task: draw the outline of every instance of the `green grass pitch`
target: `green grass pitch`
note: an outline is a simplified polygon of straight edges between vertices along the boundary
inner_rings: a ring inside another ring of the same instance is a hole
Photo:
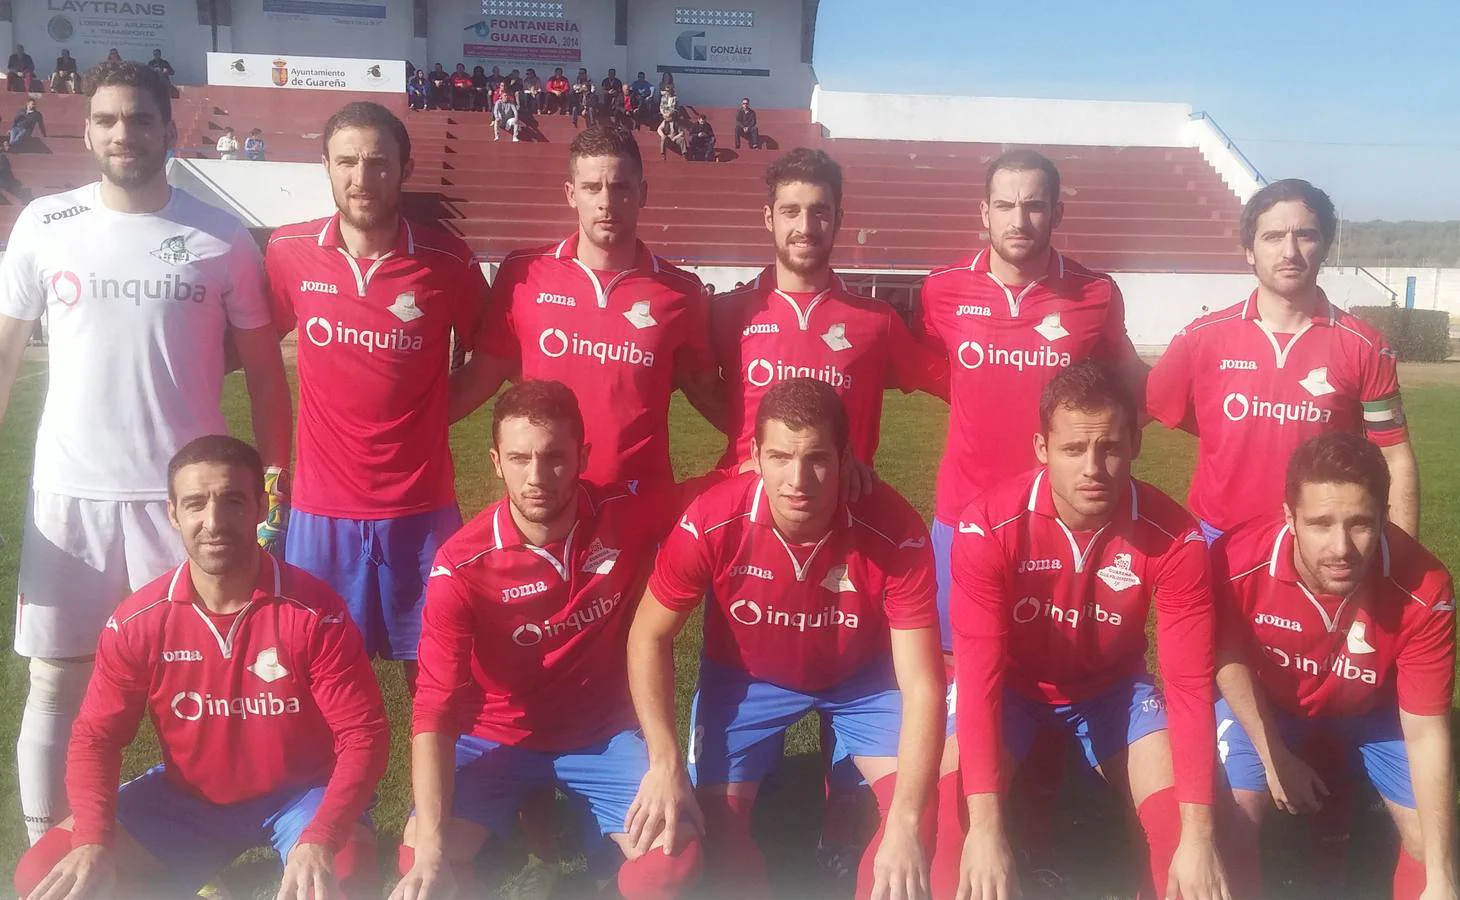
[[[1460,381],[1446,367],[1405,367],[1401,374],[1423,485],[1423,538],[1453,570],[1460,557],[1460,464],[1455,447],[1460,441]],[[816,730],[804,721],[787,736],[788,759],[757,811],[757,827],[781,896],[788,898],[831,896],[813,866],[821,803]],[[1056,843],[1069,858],[1063,874],[1076,880],[1079,897],[1133,897],[1140,840],[1119,806],[1092,780],[1072,769],[1056,823]],[[946,425],[946,405],[925,396],[887,395],[878,465],[880,474],[929,516]],[[44,363],[27,362],[14,392],[0,438],[0,585],[13,597],[21,529],[37,424],[45,389]],[[27,683],[25,661],[5,651],[0,660],[0,857],[7,875],[25,844],[15,780],[13,750]],[[382,840],[382,861],[393,868],[394,846],[409,808],[408,703],[398,667],[384,663],[377,668],[392,722],[392,759],[374,815]],[[484,408],[451,431],[462,514],[470,518],[499,493],[487,457],[489,410]],[[1350,850],[1355,898],[1386,895],[1392,846],[1382,821],[1372,810],[1364,810]],[[1137,474],[1183,500],[1194,461],[1194,441],[1151,425]],[[706,471],[723,448],[723,439],[676,396],[670,420],[673,457],[680,478]],[[1306,839],[1301,828],[1272,829],[1268,851],[1272,896],[1316,896],[1285,870]],[[231,869],[223,881],[234,897],[274,897],[273,862],[256,853]],[[691,628],[677,649],[681,727],[685,725],[699,651],[698,628]],[[501,854],[506,875],[499,897],[534,897],[534,870],[519,873],[521,848],[511,841]],[[235,374],[226,385],[225,406],[234,433],[249,437],[247,405],[241,378]],[[134,774],[158,759],[149,729],[128,753],[126,775]],[[0,636],[9,648],[13,615],[0,614]]]

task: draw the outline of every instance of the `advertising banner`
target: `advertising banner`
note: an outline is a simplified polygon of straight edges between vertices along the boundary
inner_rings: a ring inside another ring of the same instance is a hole
[[[208,84],[267,88],[355,91],[404,94],[405,90],[405,62],[400,60],[335,58],[282,55],[224,53],[211,53],[207,54]]]
[[[269,20],[282,23],[330,24],[336,26],[372,28],[382,25],[387,19],[387,5],[381,0],[262,0],[262,9]]]
[[[577,20],[512,17],[483,15],[471,17],[464,29],[462,57],[466,60],[490,60],[576,64],[582,60],[580,27]]]
[[[656,67],[659,72],[770,77],[766,48],[760,45],[759,36],[754,27],[736,27],[724,25],[688,24],[678,21],[670,21],[662,29],[660,58],[668,61]]]
[[[195,11],[192,3],[181,0],[118,0],[114,2],[94,2],[90,0],[46,0],[46,36],[57,47],[68,47],[79,61],[99,61],[112,48],[117,48],[125,59],[149,59],[153,49],[160,48],[167,54],[181,47],[181,26]],[[33,54],[47,74],[50,69],[35,51],[39,42],[32,42]]]

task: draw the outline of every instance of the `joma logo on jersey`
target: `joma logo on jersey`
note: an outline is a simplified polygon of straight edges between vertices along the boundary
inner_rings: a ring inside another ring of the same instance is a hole
[[[545,292],[540,292],[535,300],[539,304],[545,304],[558,305],[568,307],[576,307],[576,299],[570,296]]]
[[[280,698],[267,691],[251,696],[226,698],[190,691],[178,692],[172,699],[170,704],[173,714],[184,721],[195,722],[204,717],[233,717],[245,719],[251,716],[276,716],[300,713],[301,705],[297,697]]]
[[[958,305],[955,315],[958,317],[967,316],[992,317],[992,311],[990,307],[974,305]]]
[[[770,626],[787,628],[803,632],[812,629],[842,626],[853,629],[859,628],[859,617],[854,613],[846,612],[834,603],[825,604],[812,614],[804,611],[790,612],[767,605],[764,609],[756,602],[748,598],[733,602],[729,608],[730,616],[738,623],[750,627],[762,624]]]
[[[1223,402],[1224,415],[1231,421],[1239,422],[1249,418],[1260,418],[1273,420],[1281,424],[1294,422],[1311,424],[1318,423],[1328,424],[1331,420],[1333,411],[1321,408],[1308,399],[1295,404],[1267,401],[1255,395],[1250,397],[1241,393],[1234,392],[1227,395]]]
[[[42,224],[49,224],[55,221],[61,220],[73,217],[89,210],[89,208],[83,205],[76,205],[64,210],[48,213],[43,218]]]
[[[333,295],[338,295],[339,291],[337,285],[327,282],[307,280],[301,281],[300,290],[303,293],[319,293]]]
[[[509,601],[528,597],[548,591],[548,585],[543,581],[506,588],[502,593],[502,600]]]
[[[1222,359],[1219,364],[1219,371],[1236,370],[1256,371],[1258,367],[1256,362],[1252,360],[1228,359]]]
[[[556,623],[546,620],[540,624],[534,623],[526,623],[513,630],[512,640],[521,647],[532,647],[547,639],[557,637],[571,630],[576,634],[585,628],[608,617],[619,605],[623,595],[621,591],[610,596],[597,598],[581,608],[573,611],[562,621]]]
[[[746,337],[757,334],[777,334],[780,332],[779,325],[775,323],[763,323],[761,324],[752,324],[745,327],[742,332],[742,336]]]
[[[732,566],[727,573],[729,577],[747,576],[769,581],[774,581],[774,576],[771,570],[751,565]]]
[[[1317,676],[1327,671],[1346,681],[1355,681],[1374,686],[1378,683],[1376,670],[1355,665],[1346,653],[1338,653],[1322,660],[1315,659],[1296,653],[1291,654],[1279,648],[1264,645],[1264,649],[1281,668],[1291,668],[1308,675]]]
[[[1096,622],[1119,626],[1122,622],[1122,616],[1117,612],[1108,611],[1098,603],[1087,604],[1082,608],[1072,608],[1068,609],[1056,606],[1052,600],[1041,601],[1033,597],[1025,597],[1016,603],[1012,616],[1016,624],[1027,624],[1042,616],[1051,621],[1069,626],[1072,630],[1077,627],[1081,619],[1094,618]]]
[[[1033,560],[1021,560],[1017,568],[1017,573],[1045,572],[1062,570],[1062,559],[1033,559]]]
[[[1254,619],[1254,623],[1258,625],[1268,625],[1297,633],[1303,633],[1302,624],[1296,620],[1259,612]]]
[[[755,387],[765,387],[775,382],[795,378],[810,378],[822,381],[836,388],[850,389],[852,385],[851,376],[833,366],[826,366],[818,368],[785,364],[778,360],[774,362],[761,358],[750,360],[746,370],[746,380]]]
[[[575,333],[570,337],[560,329],[548,328],[539,335],[539,348],[545,356],[556,359],[568,354],[597,360],[601,366],[611,362],[650,367],[654,366],[654,354],[652,350],[645,350],[632,341],[613,343],[586,339]]]
[[[1048,368],[1055,369],[1068,367],[1071,363],[1071,355],[1066,352],[1059,352],[1048,346],[1043,346],[1033,350],[1018,348],[1009,349],[997,347],[991,343],[985,346],[973,341],[966,341],[959,346],[956,356],[960,364],[967,369],[976,370],[986,365],[1008,367],[1021,372],[1027,368]]]
[[[168,650],[162,651],[161,656],[164,663],[182,662],[201,662],[204,658],[199,650]]]

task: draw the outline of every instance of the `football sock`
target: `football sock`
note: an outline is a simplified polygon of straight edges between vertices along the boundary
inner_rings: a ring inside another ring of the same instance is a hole
[[[14,885],[19,898],[27,898],[40,883],[71,850],[73,835],[69,829],[51,828],[22,855],[14,874]]]
[[[624,862],[618,871],[617,882],[618,889],[624,900],[676,900],[698,879],[703,869],[702,845],[699,838],[690,840],[677,854],[671,856],[662,849],[652,849],[636,859]]]
[[[1138,810],[1138,816],[1147,838],[1150,869],[1154,893],[1150,895],[1155,898],[1163,898],[1168,880],[1170,865],[1180,839],[1180,818],[1174,787],[1167,787],[1153,793],[1142,802]]]
[[[934,843],[931,849],[930,872],[930,889],[932,898],[955,897],[958,891],[963,841],[966,830],[966,804],[959,773],[953,772],[939,778],[934,801],[936,805]]]
[[[716,891],[734,885],[733,895],[744,900],[768,900],[771,896],[764,856],[753,838],[751,827],[755,798],[718,793],[701,793],[699,800],[705,823],[704,866],[706,879]]]
[[[65,764],[72,725],[78,713],[93,666],[92,660],[53,660],[34,658],[29,663],[29,688],[23,712],[17,745],[17,766],[21,804],[29,840],[34,845],[47,830],[67,817],[69,809],[64,786]]]
[[[1401,847],[1399,851],[1393,879],[1393,900],[1415,900],[1420,897],[1426,886],[1427,880],[1424,864],[1412,856]]]
[[[352,837],[336,852],[334,860],[334,872],[343,900],[354,898],[377,898],[380,892],[377,845],[374,840]]]

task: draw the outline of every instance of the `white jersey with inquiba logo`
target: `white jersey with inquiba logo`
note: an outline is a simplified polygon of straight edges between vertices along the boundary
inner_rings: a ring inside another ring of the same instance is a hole
[[[257,328],[271,324],[259,249],[240,221],[175,187],[167,205],[153,214],[126,214],[104,208],[97,183],[33,201],[21,212],[0,265],[0,315],[32,321],[49,312],[49,388],[37,436],[34,487],[37,491],[95,500],[160,500],[166,497],[166,466],[175,451],[197,436],[228,431],[220,406],[224,372],[224,330]]]

